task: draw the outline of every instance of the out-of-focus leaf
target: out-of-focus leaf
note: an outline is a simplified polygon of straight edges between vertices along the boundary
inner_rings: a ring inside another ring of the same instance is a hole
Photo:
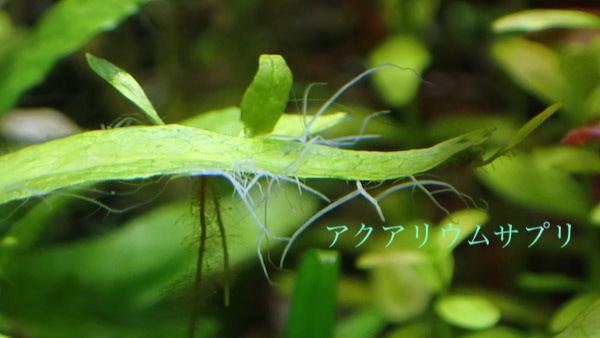
[[[309,252],[303,257],[296,283],[290,310],[290,314],[285,337],[333,337],[335,323],[337,284],[340,268],[339,253],[332,251],[314,250]]]
[[[23,92],[42,81],[48,72],[59,59],[75,51],[100,32],[113,29],[126,17],[133,14],[144,4],[150,0],[63,0],[52,7],[37,25],[35,29],[16,53],[12,54],[12,62],[0,71],[0,115],[4,114],[18,99]]]
[[[555,313],[550,322],[550,330],[555,333],[562,331],[583,311],[590,306],[597,300],[600,299],[600,294],[585,294],[573,298],[565,304]]]
[[[511,150],[519,144],[556,111],[560,108],[560,104],[558,103],[545,109],[544,111],[537,115],[520,128],[518,132],[508,140],[504,146],[493,155],[485,161],[486,164],[492,162],[499,157],[505,154]]]
[[[347,150],[319,145],[309,145],[298,142],[234,137],[195,128],[174,125],[119,128],[82,133],[65,138],[26,148],[0,157],[0,166],[6,174],[0,177],[0,203],[46,194],[58,189],[82,183],[109,180],[145,178],[158,175],[219,175],[225,170],[252,172],[263,174],[267,171],[273,174],[319,178],[323,177],[353,180],[383,180],[403,177],[428,170],[442,163],[457,153],[485,141],[491,130],[480,130],[452,139],[429,148],[392,152],[360,151]]]
[[[451,324],[465,329],[480,330],[492,327],[500,320],[500,312],[495,306],[486,299],[478,296],[470,295],[449,295],[438,299],[435,305],[436,313],[447,322]]]
[[[501,196],[519,205],[547,212],[551,214],[581,219],[586,217],[590,207],[589,197],[579,183],[567,173],[544,164],[544,158],[537,153],[528,154],[522,153],[515,156],[503,159],[477,169],[477,176],[491,189]]]
[[[431,57],[429,52],[423,43],[416,37],[408,35],[397,35],[387,39],[372,51],[368,61],[369,67],[374,67],[386,64],[392,64],[408,69],[404,71],[393,69],[380,71],[373,74],[373,78],[380,94],[387,104],[397,107],[404,105],[414,99],[421,81],[421,75],[424,69],[429,65]]]
[[[409,263],[405,262],[395,262],[391,260],[386,264],[379,264],[370,270],[373,296],[373,301],[386,316],[388,320],[392,321],[403,322],[415,318],[424,313],[428,306],[432,296],[433,290],[423,282],[421,277]]]
[[[122,94],[140,108],[154,125],[164,125],[164,122],[160,118],[144,91],[137,81],[130,74],[106,60],[94,56],[90,54],[86,54],[88,63],[93,70],[101,77],[109,83]]]
[[[380,331],[384,328],[387,323],[385,318],[379,310],[369,307],[370,308],[361,309],[356,313],[343,320],[336,326],[335,337],[342,338],[373,338],[378,337]]]
[[[595,15],[581,11],[569,10],[559,10],[537,9],[535,10],[527,10],[507,15],[496,20],[492,25],[493,30],[497,33],[514,32],[534,32],[549,29],[559,28],[582,29],[591,29],[600,28],[600,19]]]
[[[433,246],[435,255],[448,255],[470,235],[474,232],[477,226],[484,226],[489,217],[486,212],[476,209],[465,209],[452,213],[439,223],[439,228],[442,230],[432,233],[428,243],[423,247],[428,249]]]
[[[474,332],[460,337],[463,338],[495,338],[499,337],[504,338],[535,338],[529,335],[525,335],[521,333],[517,330],[512,328],[499,326],[501,327],[496,327],[486,330],[479,332]]]
[[[589,306],[576,317],[567,327],[564,331],[554,338],[581,338],[600,337],[600,299],[597,299],[594,303]]]
[[[589,217],[589,221],[595,225],[598,226],[600,226],[600,204],[599,204],[595,206],[590,213]]]
[[[565,93],[568,93],[567,82],[561,70],[559,59],[556,53],[542,44],[521,38],[507,38],[499,41],[494,44],[492,48],[492,54],[494,58],[507,73],[511,76],[514,81],[526,90],[547,102],[552,103],[566,101]]]
[[[423,321],[419,322],[409,325],[403,326],[391,332],[386,338],[429,338],[434,336],[433,331],[432,325],[430,323]]]
[[[86,336],[91,326],[96,326],[98,335],[101,331],[106,336],[130,336],[117,333],[133,323],[143,326],[137,329],[147,333],[131,337],[148,337],[154,321],[161,322],[154,315],[161,318],[169,317],[170,307],[163,307],[160,302],[185,290],[189,276],[195,267],[197,252],[195,239],[190,236],[197,222],[191,214],[189,202],[179,202],[158,208],[134,219],[124,226],[104,237],[37,251],[21,258],[10,270],[3,270],[4,277],[12,282],[3,285],[0,312],[10,314],[11,319],[27,323],[28,332],[34,336],[44,336],[44,332],[50,332],[60,337]],[[229,241],[229,255],[232,267],[256,259],[256,245],[261,234],[260,229],[235,197],[226,196],[221,198],[222,214]],[[266,222],[272,232],[284,236],[316,210],[316,201],[306,195],[300,195],[294,185],[283,185],[283,190],[274,192],[273,197],[266,204]],[[219,274],[222,270],[222,247],[209,245],[204,255],[209,264],[206,274]],[[277,241],[263,241],[262,249],[267,250],[277,244]],[[302,205],[302,212],[289,213],[289,206]],[[185,319],[179,318],[175,325],[184,325]],[[258,199],[258,191],[251,194]]]
[[[179,124],[208,130],[232,136],[239,136],[243,129],[243,125],[240,119],[240,109],[236,107],[230,107],[222,109],[207,112],[185,120]],[[299,137],[303,135],[304,129],[303,116],[296,114],[283,114],[269,135],[292,137]],[[348,115],[342,112],[319,116],[311,126],[311,134],[315,134],[321,132],[337,125],[347,119]],[[314,116],[309,114],[306,118],[309,120]]]
[[[536,150],[536,158],[539,159],[541,165],[556,169],[567,173],[582,174],[596,174],[600,173],[600,156],[598,153],[582,148],[566,146],[558,146],[539,149]]]
[[[521,275],[520,274],[518,282],[522,288],[534,291],[547,292],[564,292],[582,290],[585,286],[585,282],[563,275],[553,274],[541,274],[525,273]]]
[[[283,113],[287,104],[292,83],[292,73],[284,59],[281,55],[272,55],[262,54],[259,59],[259,68],[252,82],[245,92],[241,104],[241,120],[245,127],[246,136],[252,137],[268,134],[272,131],[280,117]]]

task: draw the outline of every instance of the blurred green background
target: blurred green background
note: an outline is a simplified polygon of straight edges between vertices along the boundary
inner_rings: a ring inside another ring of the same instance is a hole
[[[365,118],[375,111],[390,110],[369,123],[366,133],[382,137],[358,143],[353,149],[396,150],[424,147],[482,127],[497,128],[488,143],[416,178],[447,182],[474,200],[471,204],[446,191],[435,195],[439,203],[451,212],[450,217],[418,189],[394,194],[381,203],[387,221],[381,222],[371,204],[360,198],[331,212],[308,229],[294,246],[283,272],[275,267],[282,250],[278,242],[263,243],[272,285],[263,274],[256,253],[257,229],[226,181],[217,181],[232,259],[231,305],[223,305],[224,273],[218,232],[211,230],[196,336],[201,337],[264,337],[293,336],[287,320],[303,321],[302,303],[289,310],[301,254],[315,248],[328,249],[335,235],[327,227],[346,225],[349,229],[330,249],[339,251],[340,277],[326,279],[338,287],[335,303],[335,321],[322,323],[337,337],[600,337],[600,206],[598,135],[580,144],[562,145],[567,134],[587,126],[594,132],[600,113],[600,7],[596,1],[582,1],[336,0],[275,1],[271,0],[5,0],[0,2],[0,152],[5,153],[36,143],[82,131],[129,125],[143,119],[137,109],[88,67],[85,52],[108,60],[131,73],[140,83],[166,123],[175,123],[210,111],[238,105],[255,72],[260,53],[283,54],[295,77],[287,113],[301,113],[303,92],[310,83],[325,82],[329,85],[314,87],[309,96],[309,110],[314,112],[341,86],[367,68],[389,63],[412,70],[384,69],[351,87],[329,110],[347,112],[352,119],[328,132],[327,138],[356,134]],[[0,333],[13,337],[185,337],[191,310],[190,286],[193,281],[198,230],[193,187],[189,178],[156,179],[131,182],[111,182],[65,190],[39,200],[16,201],[0,207]],[[325,204],[286,185],[260,210],[267,215],[269,226],[283,234],[289,234]],[[527,121],[554,102],[562,102],[562,108],[510,154],[484,167],[476,167],[478,156],[498,149]],[[461,218],[462,242],[450,250],[434,230],[426,247],[414,235],[414,225],[429,224],[436,230]],[[335,199],[351,190],[355,183],[311,179],[307,183]],[[507,246],[493,233],[510,224],[519,231]],[[490,245],[468,245],[477,224],[489,239]],[[381,226],[406,226],[388,249],[389,234]],[[362,223],[374,229],[368,240],[356,248]],[[535,233],[525,229],[552,224],[530,249]],[[14,251],[10,238],[20,237],[25,245]],[[296,297],[318,295],[298,288]],[[563,249],[568,223],[571,227],[570,241]]]

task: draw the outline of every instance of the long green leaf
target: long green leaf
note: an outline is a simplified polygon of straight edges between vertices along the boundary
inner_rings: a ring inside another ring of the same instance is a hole
[[[302,261],[293,296],[286,335],[287,338],[298,337],[333,337],[334,328],[337,290],[337,283],[340,267],[339,253],[332,251],[315,250],[306,254]]]
[[[134,13],[149,0],[63,0],[56,5],[45,15],[19,51],[13,55],[13,61],[7,68],[0,71],[0,115],[6,112],[18,99],[23,92],[42,81],[47,73],[59,59],[75,51],[100,32],[113,29],[126,17]]]
[[[319,145],[277,140],[240,138],[179,125],[131,127],[88,132],[30,147],[0,157],[0,164],[3,174],[0,178],[0,203],[47,194],[57,189],[87,182],[109,180],[145,178],[158,175],[213,175],[229,171],[241,171],[253,173],[265,173],[310,178],[333,178],[349,180],[384,180],[404,177],[426,171],[442,163],[455,154],[485,141],[491,133],[490,129],[479,130],[446,141],[429,148],[391,152],[360,151],[346,150]]]
[[[108,82],[123,95],[139,107],[146,115],[154,125],[164,125],[164,122],[160,118],[144,91],[137,81],[130,74],[106,60],[94,56],[90,54],[86,54],[87,61],[91,68],[101,77]]]
[[[543,9],[541,10],[528,10],[510,14],[497,19],[492,25],[494,32],[498,33],[511,32],[532,32],[556,28],[591,29],[600,28],[600,19],[595,15],[581,11],[567,10],[551,10]]]
[[[270,133],[283,113],[287,104],[292,83],[292,74],[285,61],[281,55],[272,55],[262,54],[259,59],[259,68],[252,82],[244,94],[241,105],[241,120],[245,126],[246,135],[250,137],[264,135]]]
[[[540,125],[548,118],[552,115],[559,109],[561,105],[559,102],[549,107],[522,126],[516,134],[510,138],[504,146],[488,159],[484,162],[487,164],[492,162],[499,157],[505,154],[509,151],[515,147],[520,143],[528,136]]]

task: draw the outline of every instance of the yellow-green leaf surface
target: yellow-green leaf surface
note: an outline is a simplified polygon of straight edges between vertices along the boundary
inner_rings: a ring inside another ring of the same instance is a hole
[[[130,74],[106,60],[94,56],[90,54],[86,54],[88,63],[93,70],[101,77],[108,82],[123,95],[139,107],[146,115],[153,124],[158,125],[164,125],[164,123],[161,119],[138,82]]]
[[[0,116],[18,100],[21,93],[42,81],[46,74],[59,59],[76,50],[100,32],[113,29],[126,17],[133,14],[144,4],[150,0],[63,0],[55,4],[39,22],[34,30],[17,52],[11,55],[13,61],[5,68],[0,70]]]
[[[393,37],[389,38],[376,48],[373,51],[369,57],[369,67],[375,67],[384,64],[393,64],[407,69],[407,71],[401,72],[395,69],[391,69],[378,72],[373,74],[374,81],[384,100],[389,104],[395,106],[401,106],[411,101],[416,95],[421,80],[420,75],[425,68],[429,65],[431,57],[429,52],[421,40],[411,35],[398,35]]]
[[[251,173],[272,174],[310,178],[333,178],[349,180],[385,180],[403,177],[426,171],[442,163],[455,154],[485,141],[491,133],[491,129],[482,129],[441,143],[429,148],[392,152],[358,151],[346,150],[314,144],[310,145],[297,142],[276,140],[239,138],[179,125],[165,125],[121,128],[88,132],[30,147],[0,157],[0,166],[4,174],[0,179],[0,203],[46,194],[55,190],[81,183],[108,180],[145,178],[158,175],[217,175],[226,171],[241,171]]]
[[[492,25],[493,29],[496,33],[513,32],[534,32],[549,29],[560,28],[583,29],[591,29],[600,28],[600,18],[592,14],[580,11],[570,10],[557,10],[539,9],[537,10],[527,10],[507,15],[496,20]]]
[[[180,122],[182,125],[204,129],[232,136],[239,136],[243,129],[243,125],[240,119],[240,109],[237,107],[227,107],[227,108],[216,110],[206,112]],[[304,116],[299,114],[283,114],[270,134],[276,136],[295,137],[302,137],[305,127]],[[348,118],[348,114],[343,112],[339,112],[331,114],[323,115],[318,117],[311,126],[310,133],[313,135],[333,127],[341,123]],[[307,115],[306,120],[310,121],[315,115]]]
[[[449,295],[441,298],[436,302],[435,309],[438,315],[443,318],[446,322],[459,327],[475,330],[482,330],[493,326],[500,320],[500,312],[493,304],[483,297],[471,295]]]
[[[264,135],[270,133],[283,113],[287,104],[292,83],[292,74],[285,61],[281,55],[272,55],[262,54],[259,59],[259,68],[252,82],[244,94],[241,105],[241,120],[245,127],[246,135],[250,137]]]

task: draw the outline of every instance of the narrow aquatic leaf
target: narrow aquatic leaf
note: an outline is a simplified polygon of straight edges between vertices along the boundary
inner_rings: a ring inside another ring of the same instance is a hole
[[[436,313],[448,323],[465,329],[480,330],[492,327],[500,320],[500,312],[493,304],[483,297],[472,295],[449,295],[441,298],[436,302],[435,307]]]
[[[336,309],[337,284],[340,268],[340,261],[339,254],[334,251],[314,250],[309,252],[303,257],[296,283],[292,300],[286,335],[287,338],[298,337],[333,337]]]
[[[0,203],[47,194],[57,189],[88,182],[145,178],[158,175],[218,175],[227,171],[255,173],[310,178],[333,178],[349,180],[386,180],[404,177],[426,171],[439,165],[454,155],[474,145],[482,144],[489,136],[492,130],[486,129],[472,132],[446,141],[429,148],[390,152],[362,151],[345,150],[316,144],[307,144],[289,141],[233,137],[195,128],[173,125],[131,127],[87,132],[23,149],[0,157],[0,166],[5,174],[0,177]]]
[[[0,70],[0,115],[4,114],[19,98],[22,93],[42,81],[46,75],[58,60],[78,49],[100,32],[114,29],[124,18],[135,13],[138,8],[150,0],[63,0],[54,5],[37,25],[35,29],[16,53],[12,54],[12,62],[4,69]]]
[[[259,68],[252,82],[244,94],[241,105],[241,120],[244,124],[245,128],[246,136],[252,137],[263,135],[270,133],[285,110],[287,104],[292,83],[292,73],[284,59],[281,55],[272,55],[262,54],[259,59]]]
[[[509,140],[504,146],[493,155],[485,161],[485,165],[492,162],[499,157],[505,154],[519,144],[547,119],[559,109],[561,105],[560,103],[557,103],[545,109],[544,111],[537,115],[520,128],[518,132],[513,136]]]
[[[94,56],[90,54],[86,54],[88,63],[93,70],[101,77],[109,83],[122,94],[140,108],[154,125],[164,125],[164,122],[162,121],[140,85],[130,74],[106,60]]]
[[[492,25],[493,31],[497,33],[514,32],[534,32],[549,29],[561,28],[582,29],[595,29],[600,28],[600,17],[586,12],[571,10],[559,10],[537,9],[535,10],[527,10],[507,15],[496,20]]]

